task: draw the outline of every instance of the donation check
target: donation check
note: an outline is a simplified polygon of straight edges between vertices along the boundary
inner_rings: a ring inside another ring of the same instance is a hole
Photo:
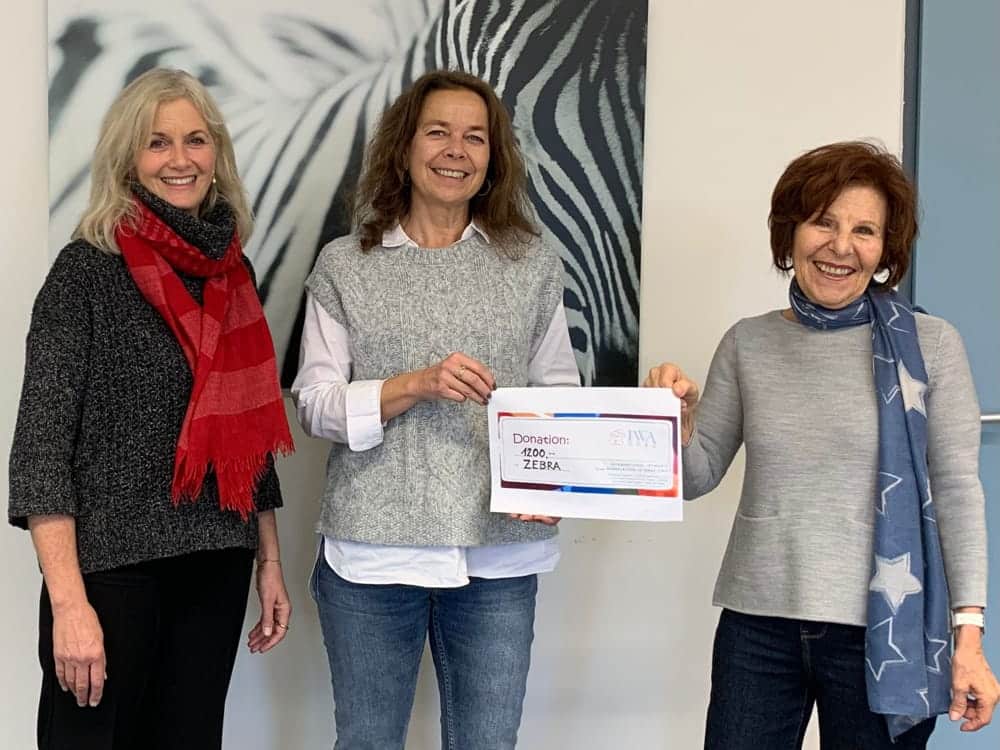
[[[492,511],[601,519],[681,521],[683,500],[680,446],[680,401],[666,388],[538,388],[500,388],[492,394],[489,405]]]

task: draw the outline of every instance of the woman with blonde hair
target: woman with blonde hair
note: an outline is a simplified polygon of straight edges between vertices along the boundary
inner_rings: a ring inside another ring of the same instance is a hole
[[[39,651],[43,675],[38,721],[40,748],[221,748],[223,710],[245,612],[255,553],[262,616],[248,637],[251,652],[266,652],[286,635],[291,609],[282,576],[274,509],[282,504],[273,456],[293,449],[278,384],[273,346],[243,246],[252,229],[252,218],[236,169],[232,143],[218,108],[200,82],[182,71],[156,69],[139,76],[121,92],[105,117],[93,161],[90,202],[71,241],[57,257],[35,302],[28,338],[24,383],[10,461],[9,522],[30,529],[42,572]]]

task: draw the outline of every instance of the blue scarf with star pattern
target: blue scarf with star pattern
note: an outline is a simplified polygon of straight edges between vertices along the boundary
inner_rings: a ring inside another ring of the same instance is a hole
[[[872,578],[869,586],[866,639],[867,689],[871,711],[885,715],[892,740],[920,722],[947,711],[950,704],[950,656],[948,592],[928,474],[926,393],[928,378],[918,340],[914,308],[895,291],[871,284],[860,298],[843,309],[831,310],[808,301],[793,277],[789,293],[792,308],[801,324],[824,331],[870,323],[872,334],[872,363],[878,404],[879,450],[878,488],[875,500],[875,533]]]

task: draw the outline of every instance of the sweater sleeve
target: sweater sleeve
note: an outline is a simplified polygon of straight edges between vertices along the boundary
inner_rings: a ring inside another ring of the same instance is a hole
[[[683,451],[684,494],[686,499],[695,499],[713,490],[723,478],[742,442],[743,406],[738,373],[738,354],[736,342],[737,326],[733,326],[723,337],[712,360],[702,397],[697,408],[695,432],[690,443]]]
[[[27,340],[24,378],[10,458],[8,521],[17,527],[26,528],[28,515],[60,514],[76,515],[78,511],[73,465],[86,388],[92,333],[90,301],[87,296],[93,285],[86,281],[85,251],[71,245],[62,251],[52,267],[34,303]]]
[[[979,462],[981,431],[979,405],[966,353],[960,334],[950,324],[942,322],[937,348],[929,368],[929,390],[926,400],[928,431],[928,465],[932,497],[934,501],[952,608],[967,606],[985,606],[987,598],[987,550],[984,494],[979,475]]]
[[[256,511],[261,512],[283,507],[283,500],[278,475],[274,463],[273,455],[267,458],[267,468],[258,483],[255,496]]]

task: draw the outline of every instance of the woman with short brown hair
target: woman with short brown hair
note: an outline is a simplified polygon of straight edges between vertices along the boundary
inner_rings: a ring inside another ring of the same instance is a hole
[[[939,713],[963,720],[963,731],[976,731],[990,722],[1000,689],[981,651],[987,565],[983,490],[978,476],[979,407],[959,332],[943,320],[920,312],[891,288],[906,272],[916,231],[914,190],[896,158],[872,143],[846,142],[819,147],[791,161],[774,189],[770,219],[772,255],[777,268],[793,272],[787,308],[737,322],[725,335],[713,359],[703,396],[674,364],[654,367],[644,385],[670,387],[683,399],[685,497],[696,498],[716,488],[742,444],[747,449],[743,491],[713,601],[723,608],[716,635],[705,747],[714,750],[799,747],[815,703],[823,747],[876,749],[925,748]],[[953,627],[955,650],[948,659]]]

